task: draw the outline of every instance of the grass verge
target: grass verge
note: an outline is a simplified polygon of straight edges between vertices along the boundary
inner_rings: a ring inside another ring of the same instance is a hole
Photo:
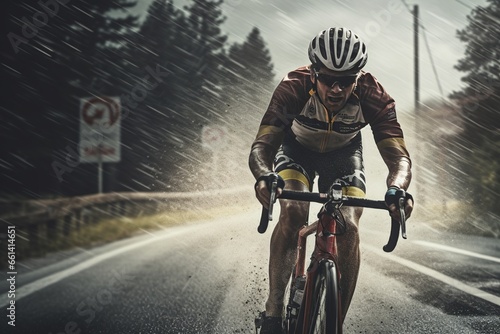
[[[178,210],[171,210],[151,215],[147,215],[136,217],[120,217],[100,220],[95,223],[81,226],[79,230],[75,230],[67,235],[49,238],[45,237],[41,238],[39,243],[35,250],[29,240],[19,233],[16,238],[16,261],[42,257],[48,254],[75,248],[82,248],[87,249],[143,233],[153,232],[158,230],[180,225],[184,225],[198,223],[204,220],[210,220],[219,217],[225,217],[233,215],[244,210],[255,209],[255,205],[244,207],[241,205],[233,206],[214,207],[206,209]],[[0,252],[1,258],[6,258],[6,246],[2,245]],[[0,267],[5,267],[7,262],[1,261]]]

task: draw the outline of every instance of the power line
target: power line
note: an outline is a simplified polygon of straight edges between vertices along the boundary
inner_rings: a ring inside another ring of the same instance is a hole
[[[431,65],[437,84],[439,91],[443,100],[445,100],[444,95],[435,64],[433,59],[432,52],[429,45],[426,33],[426,29],[422,22],[422,18],[420,16],[418,19],[418,26],[422,28],[424,41],[429,57]],[[405,0],[401,0],[409,12],[409,13],[413,15],[413,12]]]
[[[444,96],[442,88],[438,75],[437,70],[435,65],[427,38],[426,32],[425,28],[421,25],[423,33],[424,41],[426,45],[426,47],[428,51],[431,64],[437,83],[442,99],[444,100]]]
[[[455,1],[472,10],[474,9],[474,8],[463,2],[459,0],[457,0]]]
[[[411,14],[412,12],[412,11],[408,4],[407,5],[406,1],[402,0],[402,1],[404,5]]]

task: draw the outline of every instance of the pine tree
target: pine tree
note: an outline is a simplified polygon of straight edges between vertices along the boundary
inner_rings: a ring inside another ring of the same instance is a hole
[[[153,190],[177,189],[190,183],[198,165],[202,162],[196,153],[200,150],[200,133],[203,125],[208,123],[217,116],[220,102],[218,83],[220,79],[219,68],[223,58],[223,49],[226,38],[221,32],[220,25],[224,20],[220,7],[222,1],[208,1],[196,0],[190,6],[185,8],[185,14],[175,9],[172,1],[156,0],[151,4],[146,18],[137,35],[133,37],[132,47],[127,53],[128,60],[132,65],[132,69],[124,80],[129,87],[140,84],[146,67],[158,67],[168,75],[153,89],[149,90],[144,87],[146,97],[136,103],[127,122],[126,134],[128,146],[125,150],[126,158],[122,163],[120,183],[129,188],[142,191]]]
[[[224,68],[225,77],[224,84],[224,89],[228,98],[228,115],[234,124],[240,122],[243,114],[247,125],[248,136],[253,137],[256,129],[272,94],[275,83],[274,80],[275,75],[273,69],[270,53],[262,37],[258,28],[254,27],[242,44],[235,43],[230,47],[227,59]]]
[[[255,136],[255,132],[268,104],[273,91],[274,79],[273,66],[269,52],[258,28],[254,27],[242,44],[234,43],[229,49],[224,65],[219,72],[223,75],[221,83],[224,96],[223,117],[215,123],[227,127],[226,140],[231,146],[232,150],[229,157],[226,147],[221,147],[220,152],[216,149],[212,152],[212,157],[218,155],[226,157],[225,162],[219,169],[217,180],[222,185],[232,181],[232,175],[238,174],[240,182],[247,181],[252,183],[253,179],[248,170],[247,165],[240,162],[247,160],[250,145]],[[214,169],[206,165],[205,170],[210,171]]]
[[[468,17],[469,23],[465,29],[458,31],[458,36],[461,41],[467,43],[464,57],[456,66],[457,70],[467,73],[462,79],[466,86],[462,91],[456,92],[452,95],[463,106],[462,113],[465,120],[465,127],[463,135],[467,142],[467,147],[473,151],[467,154],[467,158],[463,163],[463,170],[467,172],[469,176],[468,183],[476,202],[484,207],[499,213],[500,209],[496,203],[500,192],[500,163],[497,158],[500,154],[500,112],[498,108],[500,104],[500,67],[498,61],[500,57],[500,46],[497,40],[500,33],[500,0],[488,0],[488,5],[484,7],[479,6],[474,9]]]
[[[182,57],[182,49],[178,46],[183,43],[178,27],[184,15],[174,7],[172,0],[155,0],[150,6],[146,17],[138,32],[131,37],[131,41],[125,56],[129,64],[127,72],[122,74],[126,101],[124,109],[127,116],[123,125],[124,156],[119,168],[120,172],[119,181],[123,189],[132,189],[142,191],[165,189],[167,185],[160,179],[161,174],[168,175],[172,174],[174,165],[164,161],[162,157],[164,151],[172,149],[170,137],[172,130],[180,127],[180,119],[179,115],[171,111],[176,110],[176,99],[182,89],[178,82],[179,69],[177,64]]]
[[[194,0],[191,6],[185,8],[188,13],[184,31],[186,44],[182,47],[186,52],[186,59],[181,67],[187,72],[183,82],[190,101],[197,106],[197,113],[193,116],[199,116],[199,122],[201,124],[212,118],[217,116],[216,105],[221,93],[220,85],[220,69],[224,59],[224,45],[227,40],[227,36],[222,33],[221,26],[225,19],[221,11],[222,0],[213,1],[207,0]],[[190,90],[198,91],[199,98],[193,100]]]
[[[271,94],[273,88],[275,75],[273,71],[274,66],[271,61],[270,53],[262,37],[258,28],[254,27],[247,37],[243,44],[233,44],[229,50],[228,59],[225,65],[226,75],[225,84],[233,99],[240,102],[243,100],[247,103],[255,103],[255,97],[267,96]]]
[[[71,178],[81,183],[66,182],[61,184],[56,178],[51,166],[55,158],[61,157],[65,166],[65,148],[71,146],[76,150],[78,130],[78,98],[95,94],[106,94],[112,91],[109,69],[116,64],[120,64],[120,59],[111,59],[122,44],[127,33],[136,23],[136,18],[132,16],[123,16],[118,13],[135,5],[136,1],[127,0],[107,1],[94,1],[73,0],[68,4],[63,1],[16,2],[7,1],[9,13],[6,21],[8,46],[2,54],[10,69],[9,77],[15,90],[14,101],[9,101],[5,109],[23,121],[21,137],[14,148],[18,156],[22,157],[33,170],[17,169],[15,179],[23,179],[16,190],[32,196],[37,196],[48,191],[62,191],[50,185],[69,185],[66,189],[73,194],[83,192],[96,191],[93,187],[87,189],[87,166],[82,165],[72,169]],[[47,180],[51,182],[37,185],[36,180]],[[78,164],[78,157],[72,156],[72,163]]]
[[[196,176],[200,165],[207,159],[201,155],[201,133],[204,125],[211,124],[214,120],[223,118],[222,110],[224,97],[220,86],[221,78],[220,69],[225,59],[224,48],[227,38],[222,32],[221,26],[225,19],[221,11],[222,0],[213,1],[207,0],[194,0],[191,5],[185,7],[186,16],[180,18],[178,25],[180,35],[176,44],[176,49],[181,50],[182,54],[176,59],[174,76],[177,84],[175,99],[175,106],[170,110],[176,119],[176,127],[169,128],[169,142],[161,158],[163,162],[175,165],[177,171],[168,175],[170,179],[163,181],[178,190],[188,185],[188,189],[201,188],[200,179]]]

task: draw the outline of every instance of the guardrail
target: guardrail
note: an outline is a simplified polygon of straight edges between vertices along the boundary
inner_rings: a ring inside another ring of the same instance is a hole
[[[181,209],[194,205],[199,209],[223,205],[228,202],[233,203],[240,201],[248,201],[251,197],[251,186],[237,188],[186,193],[179,192],[175,193],[108,193],[66,198],[22,201],[0,201],[4,213],[0,215],[0,224],[15,226],[30,243],[30,248],[38,249],[42,240],[49,240],[62,236],[67,236],[73,231],[78,231],[84,224],[91,224],[103,219],[115,217],[135,217],[142,215],[154,214],[163,211]]]

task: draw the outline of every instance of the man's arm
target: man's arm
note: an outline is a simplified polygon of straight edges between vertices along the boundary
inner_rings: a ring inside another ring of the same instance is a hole
[[[256,179],[273,171],[273,161],[283,136],[281,132],[277,132],[272,135],[268,134],[262,137],[258,137],[252,146],[249,158],[249,166],[252,173]],[[267,188],[265,180],[262,180],[255,185],[256,197],[263,206],[267,208],[269,204],[270,196],[269,190]],[[277,194],[281,194],[281,189],[278,189]]]
[[[272,172],[272,166],[274,158],[276,151],[271,145],[262,143],[256,143],[252,146],[249,158],[249,166],[252,173],[256,179],[261,176],[270,172]]]
[[[264,115],[256,137],[252,145],[249,160],[249,166],[254,177],[258,179],[272,172],[274,158],[282,142],[286,132],[290,127],[295,114],[299,112],[309,97],[309,92],[311,88],[310,75],[310,71],[308,67],[302,67],[287,74],[277,87],[274,92],[268,107]],[[269,201],[269,192],[265,185],[265,181],[261,180],[255,187],[257,199],[267,208]],[[277,194],[280,195],[281,189],[278,189]]]
[[[394,137],[381,140],[377,142],[377,147],[389,171],[386,182],[388,188],[392,186],[402,189],[407,190],[410,184],[412,175],[411,172],[411,160],[403,137]],[[399,124],[396,123],[398,128],[399,128]]]
[[[411,165],[409,159],[405,158],[400,158],[395,161],[386,161],[386,164],[389,170],[389,173],[386,182],[388,187],[396,187],[402,189],[407,190],[410,184],[412,178]]]
[[[407,190],[410,184],[412,176],[411,167],[411,162],[403,138],[390,138],[377,143],[381,155],[389,171],[386,181],[388,190],[386,194],[386,201],[388,195],[395,195],[395,188],[400,189]],[[409,218],[413,209],[413,199],[408,199],[405,204],[405,213],[407,218]],[[399,220],[399,213],[395,205],[391,204],[389,207],[390,213],[392,218]]]
[[[410,184],[411,178],[411,163],[410,156],[405,144],[401,127],[397,120],[395,101],[371,74],[365,73],[358,81],[360,96],[361,101],[365,118],[370,124],[373,132],[374,138],[380,153],[389,171],[386,182],[389,191],[385,194],[391,194],[396,188],[399,189],[407,190]],[[407,201],[405,210],[409,216],[413,207],[413,201]],[[398,219],[398,214],[394,205],[389,206],[392,217]]]

